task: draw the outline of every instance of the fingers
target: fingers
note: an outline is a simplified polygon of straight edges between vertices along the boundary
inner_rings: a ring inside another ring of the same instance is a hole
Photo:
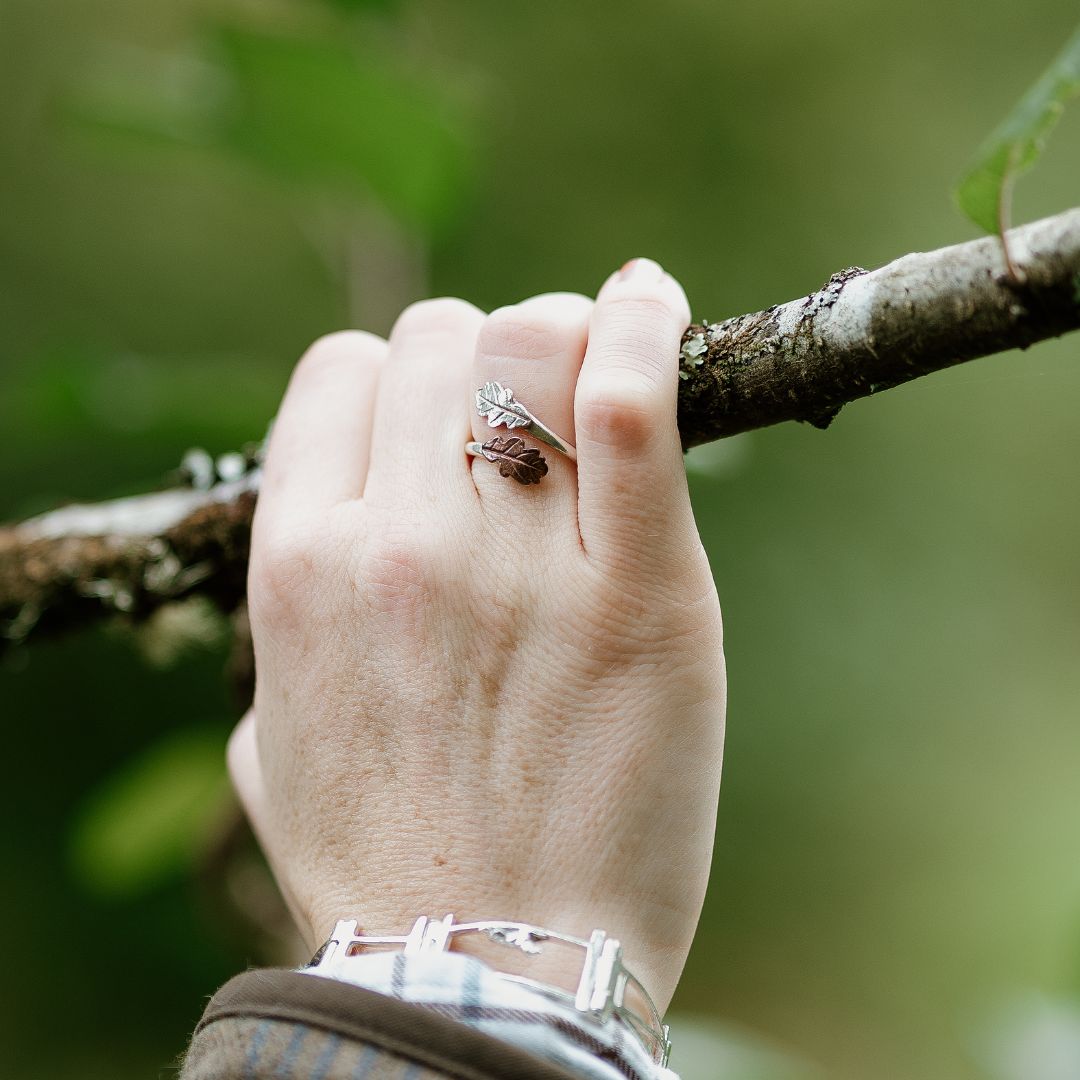
[[[371,463],[364,500],[401,506],[430,504],[453,497],[454,489],[475,499],[463,462],[470,429],[463,403],[467,398],[473,353],[484,316],[480,310],[463,300],[444,298],[423,301],[410,306],[399,317],[390,335],[390,352],[376,401]]]
[[[578,517],[582,541],[590,557],[631,564],[667,550],[666,539],[683,537],[693,525],[676,417],[680,339],[690,320],[689,306],[682,288],[653,261],[637,258],[613,276],[602,286],[593,311],[588,344],[574,399],[578,457]]]
[[[549,470],[541,482],[524,488],[513,479],[501,476],[497,465],[479,458],[473,459],[473,480],[484,501],[503,514],[508,499],[517,511],[531,505],[559,515],[576,529],[576,469],[573,462],[556,450],[535,439],[523,428],[492,427],[475,409],[475,389],[493,381],[512,391],[516,400],[558,436],[574,444],[574,388],[587,344],[592,301],[574,293],[545,294],[492,312],[483,323],[478,338],[468,405],[472,421],[473,439],[481,444],[495,437],[504,439],[516,436],[541,453]]]
[[[258,529],[304,523],[339,502],[360,497],[369,465],[373,413],[379,374],[388,348],[383,340],[371,334],[351,330],[324,337],[311,346],[296,367],[273,426],[259,498]]]

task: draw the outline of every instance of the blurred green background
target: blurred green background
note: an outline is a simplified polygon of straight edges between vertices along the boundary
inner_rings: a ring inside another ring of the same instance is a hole
[[[655,256],[684,282],[698,318],[717,319],[806,293],[844,265],[868,266],[975,235],[947,194],[983,137],[1049,61],[1076,23],[1076,0],[645,2],[448,3],[435,0],[0,0],[0,515],[11,521],[66,499],[92,500],[157,484],[191,444],[223,452],[262,435],[297,356],[316,335],[353,323],[385,333],[400,306],[423,295],[460,294],[487,308],[555,288],[593,292],[612,269],[636,254]],[[827,433],[793,425],[751,434],[691,455],[694,500],[725,608],[731,685],[727,764],[712,885],[701,930],[673,1011],[686,1079],[817,1076],[850,1080],[1064,1080],[1080,1076],[1080,370],[1077,337],[974,363],[849,407]],[[148,636],[104,629],[10,654],[0,672],[7,769],[0,796],[4,962],[0,971],[0,1074],[41,1079],[167,1076],[210,992],[264,951],[228,910],[227,893],[265,898],[257,867],[232,850],[218,754],[235,715],[223,674],[229,635],[205,613],[186,613],[194,646],[177,656],[161,626]],[[1080,109],[1072,110],[1015,201],[1017,222],[1080,203]]]

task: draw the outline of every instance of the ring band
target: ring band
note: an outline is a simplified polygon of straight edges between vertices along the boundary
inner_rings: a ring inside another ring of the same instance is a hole
[[[476,391],[476,405],[478,413],[487,420],[489,427],[495,428],[504,426],[511,430],[521,428],[536,439],[552,447],[573,461],[577,459],[576,448],[558,435],[540,421],[522,404],[516,400],[512,390],[495,381],[489,381]]]

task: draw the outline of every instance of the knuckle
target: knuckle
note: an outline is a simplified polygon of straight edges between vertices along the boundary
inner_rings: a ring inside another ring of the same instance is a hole
[[[315,545],[311,539],[299,533],[289,533],[265,538],[252,546],[248,580],[248,598],[253,620],[264,624],[285,621],[300,608],[310,594],[315,574]]]
[[[678,657],[679,666],[691,666],[703,658],[713,666],[722,652],[722,627],[719,605],[711,578],[703,579],[699,573],[680,574],[674,551],[667,559],[645,565],[631,552],[625,551],[595,568],[595,580],[580,592],[582,607],[590,622],[602,628],[612,641],[632,641],[635,655],[656,650]]]
[[[348,330],[327,334],[316,340],[304,353],[297,366],[297,373],[306,376],[344,364],[353,365],[360,363],[378,363],[385,349],[385,342],[375,335],[364,331]]]
[[[533,359],[545,359],[561,354],[584,334],[583,326],[573,326],[566,316],[538,305],[530,308],[520,304],[497,309],[487,316],[481,328],[478,339],[478,351],[480,355],[493,357],[518,356]]]
[[[646,294],[634,293],[618,293],[607,300],[603,314],[614,332],[622,331],[646,336],[656,341],[667,341],[675,331],[681,332],[690,321],[688,312],[675,302],[673,297],[661,291]]]
[[[575,423],[577,431],[592,442],[603,446],[627,448],[643,448],[650,443],[663,420],[663,411],[650,379],[634,369],[620,373],[616,370],[600,378],[594,377],[580,381],[575,404]]]
[[[686,324],[673,318],[665,302],[615,299],[604,311],[591,342],[593,354],[600,364],[638,369],[657,390],[674,380],[678,364],[679,339]]]
[[[436,555],[429,544],[416,534],[404,535],[388,530],[368,541],[360,558],[359,575],[366,594],[374,610],[379,613],[405,617],[422,609],[429,604],[434,590]]]
[[[649,334],[634,334],[628,330],[625,334],[603,338],[595,347],[593,354],[596,366],[604,370],[612,383],[624,383],[628,386],[627,394],[632,398],[639,393],[646,396],[658,396],[665,390],[666,384],[676,379],[676,361],[668,358],[673,351],[668,343],[655,341]]]
[[[462,299],[446,297],[417,301],[405,308],[396,321],[391,332],[391,340],[407,335],[454,332],[467,329],[471,330],[483,316],[475,306]]]
[[[574,292],[549,292],[535,295],[524,300],[518,306],[549,311],[558,316],[569,319],[576,319],[587,317],[594,304],[593,300],[583,294]]]

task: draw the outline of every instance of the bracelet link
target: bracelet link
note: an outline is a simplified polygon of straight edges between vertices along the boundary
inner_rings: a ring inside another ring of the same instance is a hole
[[[447,914],[444,919],[439,920],[421,916],[417,919],[405,941],[403,951],[408,956],[447,951],[450,934],[454,925],[452,914]]]
[[[587,948],[580,981],[575,998],[575,1007],[580,1011],[593,1013],[602,1021],[608,1020],[622,1001],[616,999],[617,991],[625,989],[625,975],[622,966],[622,949],[618,940],[607,936],[603,930],[597,929],[592,932]]]

